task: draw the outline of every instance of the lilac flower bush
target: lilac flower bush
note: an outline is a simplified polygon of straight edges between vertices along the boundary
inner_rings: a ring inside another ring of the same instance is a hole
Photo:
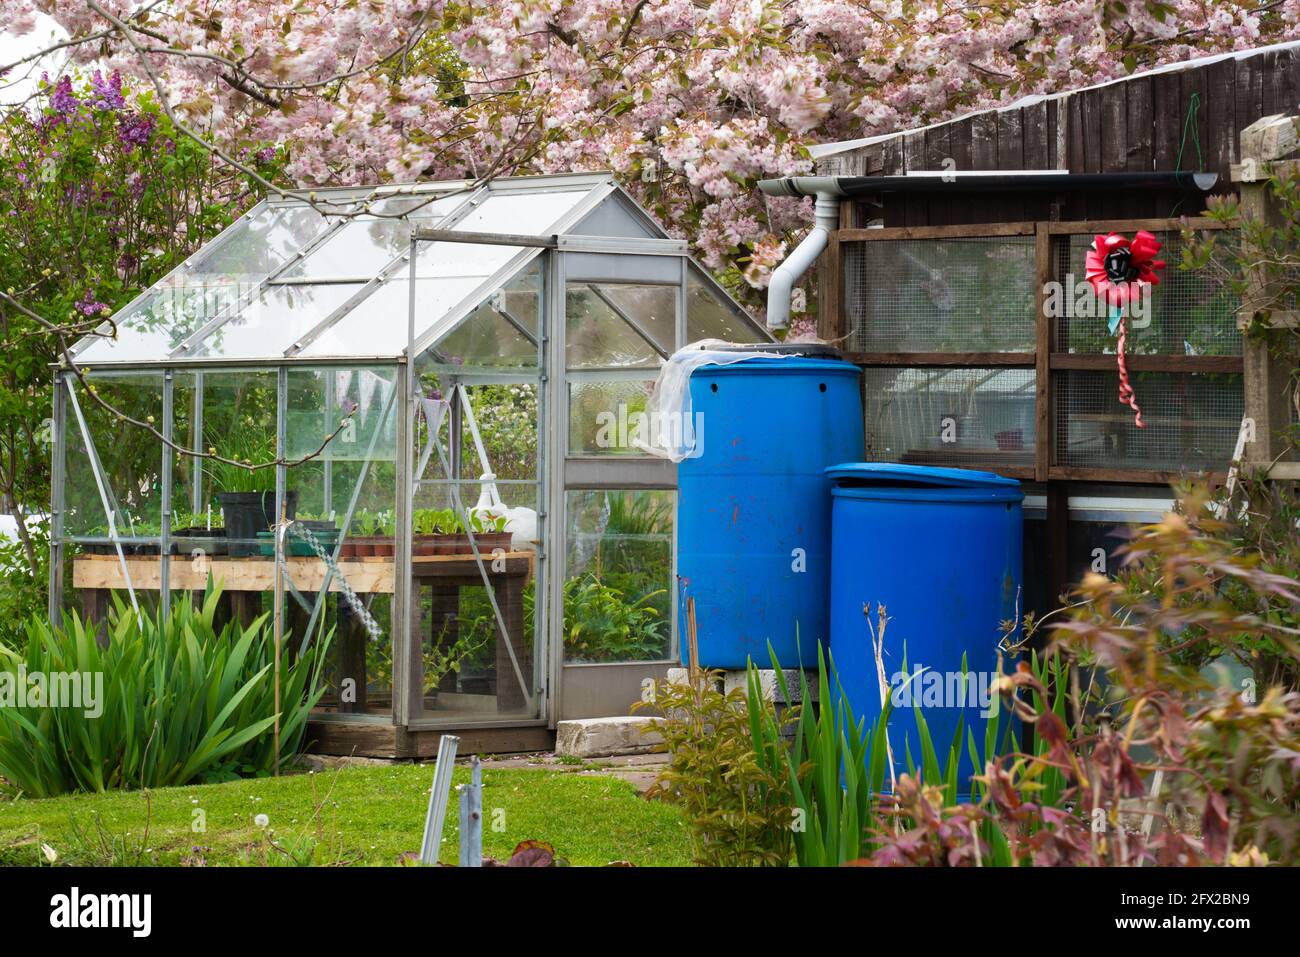
[[[138,95],[118,72],[98,72],[80,80],[68,75],[45,80],[33,102],[5,108],[0,123],[0,288],[49,322],[63,325],[69,342],[96,326],[258,198],[249,181],[222,172],[203,149],[178,134],[151,96]],[[49,364],[57,358],[57,341],[22,311],[0,299],[0,471],[0,502],[39,511],[49,499],[48,418],[51,406]],[[11,561],[0,589],[12,594],[43,587],[44,550],[24,523],[18,528],[27,574]],[[123,442],[146,442],[144,433],[122,435]]]

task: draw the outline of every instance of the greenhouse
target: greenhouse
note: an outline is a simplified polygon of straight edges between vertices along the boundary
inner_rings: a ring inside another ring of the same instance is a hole
[[[362,753],[425,754],[421,731],[479,729],[484,750],[565,718],[624,713],[647,677],[658,677],[678,655],[673,533],[675,466],[638,450],[637,423],[662,360],[688,342],[708,338],[757,343],[767,335],[606,173],[317,191],[311,198],[271,198],[259,204],[73,350],[77,367],[56,369],[51,615],[72,604],[103,621],[113,607],[138,614],[217,582],[224,588],[223,613],[243,621],[280,612],[287,656],[329,638],[328,688],[313,735]]]

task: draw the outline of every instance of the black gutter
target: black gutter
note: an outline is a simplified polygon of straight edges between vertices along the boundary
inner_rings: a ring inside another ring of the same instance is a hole
[[[1074,174],[1059,172],[1035,174],[1016,173],[944,174],[900,176],[805,176],[762,180],[757,184],[764,194],[779,196],[835,195],[845,197],[910,192],[1058,192],[1108,190],[1145,190],[1207,192],[1218,182],[1218,174],[1180,171],[1097,173]]]

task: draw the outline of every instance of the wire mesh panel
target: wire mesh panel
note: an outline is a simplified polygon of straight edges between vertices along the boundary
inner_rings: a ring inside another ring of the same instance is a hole
[[[1178,232],[1155,233],[1163,247],[1158,256],[1169,264],[1160,274],[1160,280],[1140,302],[1126,307],[1127,353],[1134,354],[1192,355],[1241,355],[1243,339],[1235,324],[1241,300],[1224,283],[1205,270],[1187,271],[1180,268],[1185,244]],[[1095,238],[1094,234],[1058,237],[1053,247],[1055,273],[1059,286],[1048,294],[1045,305],[1056,327],[1056,351],[1079,353],[1115,353],[1115,336],[1109,332],[1109,306],[1098,298],[1085,279],[1087,253]]]
[[[934,465],[999,467],[1033,465],[1035,440],[1035,373],[1033,369],[1005,368],[872,368],[865,369],[865,413],[866,455],[868,460]]]
[[[1035,253],[1033,236],[911,240],[880,240],[846,243],[841,247],[845,279],[844,304],[850,350],[861,352],[1031,352],[1035,344]]]
[[[1070,370],[1054,373],[1054,404],[1057,465],[1102,468],[1149,469],[1176,471],[1223,470],[1228,467],[1243,413],[1242,375],[1229,373],[1207,374],[1140,372],[1131,377],[1146,428],[1138,429],[1132,411],[1119,403],[1117,377],[1114,372]]]

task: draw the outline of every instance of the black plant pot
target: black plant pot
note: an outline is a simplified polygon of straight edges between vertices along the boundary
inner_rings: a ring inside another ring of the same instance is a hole
[[[269,531],[277,518],[275,514],[276,496],[273,490],[262,492],[218,492],[218,499],[224,512],[228,554],[232,557],[246,557],[259,555],[260,551],[256,533]],[[291,519],[295,517],[297,494],[296,490],[288,490],[285,494],[285,517]]]

